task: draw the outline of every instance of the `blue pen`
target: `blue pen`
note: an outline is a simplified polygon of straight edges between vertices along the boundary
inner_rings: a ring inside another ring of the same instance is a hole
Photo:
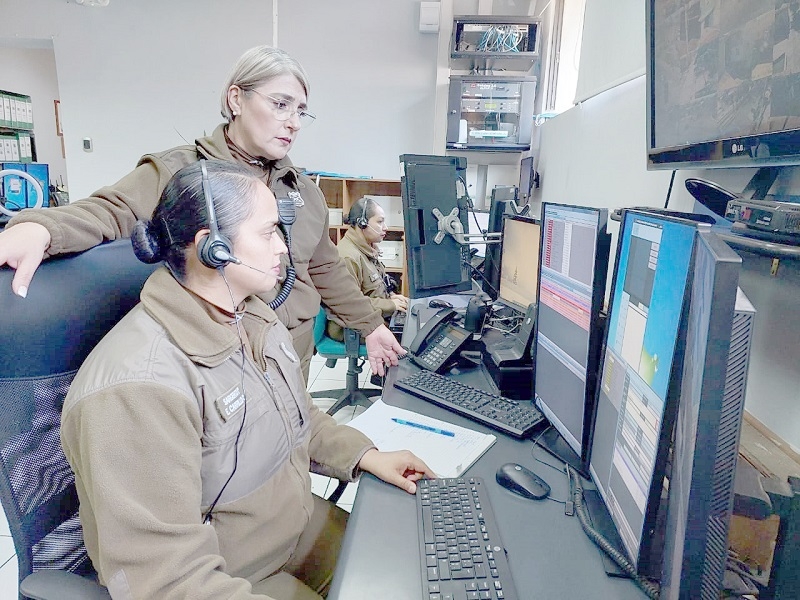
[[[432,432],[451,437],[455,437],[455,433],[453,432],[426,425],[418,423],[396,418],[392,418],[392,421],[399,424],[413,427]]]

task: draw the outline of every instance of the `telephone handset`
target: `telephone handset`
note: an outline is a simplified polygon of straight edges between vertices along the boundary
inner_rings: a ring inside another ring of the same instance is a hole
[[[428,320],[424,327],[419,331],[409,347],[409,353],[412,359],[418,366],[433,371],[439,371],[444,368],[471,337],[471,333],[467,330],[453,322],[457,315],[456,310],[445,308],[440,310]]]
[[[274,310],[286,300],[293,287],[296,280],[296,273],[293,264],[291,250],[291,227],[296,219],[296,205],[293,197],[281,197],[277,199],[280,227],[282,228],[288,253],[289,263],[286,272],[286,276],[276,297],[268,303],[269,307]]]

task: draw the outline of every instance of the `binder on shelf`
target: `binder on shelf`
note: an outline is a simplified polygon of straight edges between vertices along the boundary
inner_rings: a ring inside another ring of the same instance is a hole
[[[5,118],[5,127],[11,127],[12,125],[11,100],[11,98],[7,95],[3,93],[2,98],[4,108]]]

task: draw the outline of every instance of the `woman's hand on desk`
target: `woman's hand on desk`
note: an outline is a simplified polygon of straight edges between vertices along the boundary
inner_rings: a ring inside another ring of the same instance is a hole
[[[408,450],[389,452],[381,452],[374,448],[367,451],[363,456],[359,464],[359,468],[372,474],[386,482],[394,485],[413,495],[416,491],[416,481],[425,478],[436,478],[435,473],[420,459]]]

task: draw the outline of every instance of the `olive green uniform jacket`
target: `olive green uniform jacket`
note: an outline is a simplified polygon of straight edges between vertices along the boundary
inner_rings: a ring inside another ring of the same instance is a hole
[[[379,259],[378,252],[366,239],[361,229],[350,227],[337,245],[339,256],[343,259],[348,271],[352,274],[364,295],[368,297],[373,308],[379,310],[385,319],[389,319],[396,309],[396,305],[389,297],[384,281],[386,273],[385,267]],[[328,335],[334,339],[343,340],[343,322],[330,314],[328,324]]]
[[[249,297],[241,323],[252,351],[245,356],[235,327],[215,321],[197,299],[161,267],[147,280],[139,303],[94,349],[75,377],[63,406],[61,430],[63,450],[75,473],[85,543],[93,564],[114,598],[174,600],[265,599],[258,584],[286,564],[314,509],[309,471],[353,481],[362,455],[373,446],[367,437],[318,410],[308,396],[288,331],[261,299]],[[223,488],[208,525],[203,516]],[[237,467],[228,485],[236,454],[238,445]]]
[[[279,319],[292,331],[305,323],[309,332],[322,300],[347,326],[359,330],[364,337],[384,323],[380,312],[374,309],[348,275],[328,232],[329,222],[328,208],[321,190],[286,157],[262,172],[262,177],[278,198],[293,197],[297,206],[296,221],[292,228],[292,256],[297,275],[297,280],[288,300],[276,310]],[[135,170],[113,185],[101,188],[89,198],[61,207],[23,211],[9,222],[9,227],[21,222],[36,222],[47,228],[51,236],[51,244],[47,252],[48,256],[85,250],[106,241],[129,236],[136,220],[150,218],[167,183],[179,169],[202,158],[235,161],[225,139],[224,125],[219,125],[211,136],[200,138],[192,145],[186,145],[142,157]],[[284,257],[284,274],[288,258]],[[269,302],[274,294],[263,298]]]

